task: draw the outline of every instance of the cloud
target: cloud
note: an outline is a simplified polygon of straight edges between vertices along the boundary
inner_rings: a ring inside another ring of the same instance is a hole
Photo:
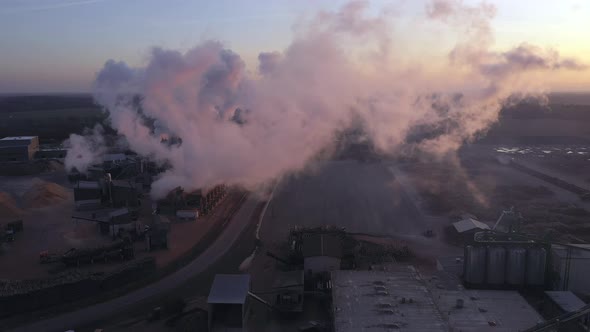
[[[524,43],[508,51],[500,53],[492,53],[489,55],[490,61],[483,61],[480,65],[480,71],[485,75],[498,77],[498,78],[507,76],[514,72],[530,71],[537,70],[556,70],[560,69],[575,70],[582,70],[587,67],[574,58],[561,58],[558,52],[551,49],[545,50],[530,44]]]
[[[276,52],[261,52],[258,57],[259,63],[258,70],[261,75],[267,75],[271,74],[276,68],[278,64],[282,57],[281,53],[274,51]]]
[[[457,29],[459,38],[455,47],[449,51],[449,68],[465,71],[468,79],[450,89],[448,80],[395,61],[395,54],[404,52],[404,47],[396,44],[391,32],[390,17],[384,14],[370,15],[366,1],[352,2],[333,12],[321,12],[300,26],[289,46],[280,52],[261,52],[259,56],[259,75],[251,75],[240,56],[217,41],[206,41],[185,52],[154,48],[145,66],[134,67],[110,59],[99,72],[94,85],[94,99],[108,110],[111,125],[137,153],[170,166],[152,185],[152,196],[161,197],[177,186],[193,189],[224,183],[251,187],[285,174],[300,171],[313,159],[334,144],[336,133],[360,122],[375,146],[381,153],[396,154],[409,146],[435,156],[442,156],[454,152],[465,142],[478,137],[496,121],[504,101],[518,92],[523,98],[539,93],[525,74],[532,70],[557,70],[583,68],[573,59],[563,59],[555,52],[544,52],[526,43],[502,53],[491,50],[494,38],[490,20],[495,16],[495,7],[485,4],[469,6],[459,1],[438,1],[430,2],[425,11],[432,24],[444,24]],[[161,137],[178,138],[163,142]]]
[[[64,142],[64,147],[67,148],[67,152],[64,163],[66,170],[69,171],[76,170],[85,174],[90,166],[98,162],[106,151],[105,142],[103,135],[104,131],[100,125],[96,125],[94,128],[85,130],[83,135],[73,134]]]
[[[97,3],[106,1],[108,0],[59,0],[57,1],[48,1],[40,2],[36,4],[27,5],[27,3],[23,1],[22,3],[17,6],[10,8],[6,8],[0,11],[1,14],[9,14],[27,12],[41,11],[48,10],[54,10],[77,6],[83,6]]]

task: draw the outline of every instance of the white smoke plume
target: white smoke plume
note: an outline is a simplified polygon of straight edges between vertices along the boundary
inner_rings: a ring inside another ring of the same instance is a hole
[[[103,137],[104,131],[101,125],[96,125],[94,128],[85,130],[83,135],[73,134],[64,142],[64,147],[67,148],[67,152],[64,163],[67,171],[77,170],[82,173],[86,173],[88,167],[101,160],[103,155],[106,151],[105,142]]]
[[[444,24],[456,28],[460,36],[454,49],[449,51],[449,65],[467,73],[468,81],[451,89],[447,81],[397,60],[396,52],[403,53],[403,47],[397,48],[387,15],[368,16],[368,2],[354,1],[335,12],[323,12],[298,29],[295,39],[285,51],[260,53],[259,75],[250,75],[241,57],[214,40],[205,42],[184,53],[154,48],[146,66],[133,68],[122,62],[109,60],[98,74],[95,84],[95,99],[108,110],[112,127],[127,140],[130,148],[142,155],[167,163],[171,166],[152,186],[152,195],[158,199],[177,186],[192,189],[223,183],[251,186],[289,172],[301,170],[314,155],[333,142],[335,132],[349,126],[355,118],[361,118],[373,142],[382,153],[395,153],[402,145],[410,143],[427,152],[440,155],[453,151],[488,128],[498,117],[503,101],[515,92],[527,96],[541,91],[526,79],[526,72],[538,70],[582,69],[582,65],[571,59],[561,59],[556,52],[546,52],[527,44],[502,53],[491,51],[494,41],[490,21],[496,14],[492,5],[467,6],[460,1],[435,0],[426,7],[426,16],[435,24]],[[163,136],[180,138],[176,144],[162,144]],[[72,155],[79,155],[73,150],[86,147],[78,141],[72,144]]]

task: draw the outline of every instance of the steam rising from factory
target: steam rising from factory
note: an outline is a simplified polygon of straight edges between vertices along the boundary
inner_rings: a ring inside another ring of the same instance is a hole
[[[318,153],[333,143],[336,132],[350,126],[355,119],[361,119],[367,133],[380,152],[396,154],[402,145],[411,144],[422,151],[438,155],[449,154],[484,131],[497,120],[500,109],[506,100],[514,101],[515,92],[527,98],[542,92],[542,87],[533,83],[527,74],[539,71],[585,69],[574,59],[564,59],[556,52],[525,43],[503,52],[493,50],[494,38],[490,23],[495,14],[495,7],[487,4],[468,6],[459,1],[434,0],[425,7],[429,23],[456,29],[460,35],[454,48],[449,51],[449,66],[465,75],[464,83],[456,84],[398,59],[397,54],[405,51],[396,42],[390,23],[396,17],[384,12],[375,16],[368,15],[368,2],[359,1],[351,2],[335,12],[322,12],[298,27],[293,42],[282,52],[272,50],[259,53],[258,74],[250,73],[241,57],[218,41],[207,41],[185,52],[154,48],[145,67],[133,67],[110,59],[97,74],[94,93],[96,101],[109,112],[110,125],[124,138],[131,149],[141,155],[171,166],[152,184],[152,196],[161,197],[177,186],[193,189],[224,183],[251,186],[303,168]],[[83,170],[102,154],[100,136],[96,131],[86,136],[71,135],[66,167]]]

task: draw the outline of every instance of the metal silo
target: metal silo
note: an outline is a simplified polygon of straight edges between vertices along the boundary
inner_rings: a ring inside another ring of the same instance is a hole
[[[466,246],[465,250],[465,254],[464,281],[471,284],[483,284],[485,280],[485,272],[486,252],[486,248],[481,246],[473,247],[475,246]]]
[[[507,257],[506,272],[506,283],[512,286],[520,286],[524,285],[525,280],[526,258],[527,251],[523,248],[519,247],[512,247],[508,249]]]
[[[487,251],[487,283],[491,285],[501,285],[504,283],[506,260],[506,249],[501,246],[488,246]]]
[[[544,285],[545,281],[545,273],[546,269],[547,253],[545,249],[538,247],[533,248],[529,248],[527,251],[526,278],[527,285],[534,286],[540,286]]]

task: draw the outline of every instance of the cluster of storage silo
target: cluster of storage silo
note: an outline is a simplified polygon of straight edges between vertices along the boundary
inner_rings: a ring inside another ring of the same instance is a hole
[[[470,245],[465,247],[464,273],[463,278],[467,285],[477,287],[509,288],[532,287],[539,287],[545,285],[545,278],[547,262],[547,249],[542,246],[537,245],[533,246],[524,244],[489,244],[485,245]]]

